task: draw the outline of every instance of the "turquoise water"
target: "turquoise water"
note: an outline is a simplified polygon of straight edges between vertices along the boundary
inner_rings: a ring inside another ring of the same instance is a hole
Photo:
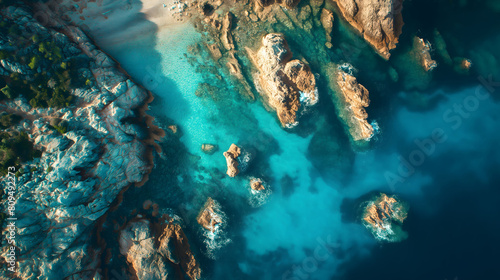
[[[474,191],[485,192],[498,185],[500,161],[498,124],[500,120],[500,105],[494,101],[498,94],[487,90],[480,82],[469,77],[467,86],[435,86],[419,93],[396,84],[383,91],[380,82],[387,77],[369,79],[369,73],[360,74],[367,84],[377,89],[372,94],[373,102],[369,112],[381,125],[381,133],[374,141],[373,149],[362,152],[353,152],[327,95],[320,92],[320,102],[305,118],[303,131],[290,132],[281,128],[273,112],[266,111],[260,100],[249,104],[235,92],[226,89],[219,100],[198,97],[194,94],[200,82],[208,78],[189,63],[186,47],[200,41],[200,34],[188,25],[161,30],[145,25],[144,33],[124,41],[96,38],[103,48],[119,61],[131,76],[154,93],[157,100],[151,105],[153,114],[159,119],[165,118],[178,126],[182,134],[175,149],[165,153],[166,162],[181,166],[168,181],[155,180],[155,175],[167,171],[157,167],[148,183],[123,203],[128,207],[141,205],[143,200],[152,199],[163,208],[173,208],[186,221],[188,234],[197,258],[201,261],[204,278],[212,279],[337,279],[341,273],[348,279],[451,279],[462,274],[464,279],[470,279],[471,271],[461,269],[461,264],[472,257],[453,258],[452,244],[444,242],[447,235],[460,235],[454,241],[468,243],[467,235],[479,236],[461,228],[469,223],[485,229],[498,228],[498,223],[482,215],[498,212],[498,207],[476,204],[469,210],[463,199],[451,199],[465,193],[477,195]],[[406,229],[410,237],[399,245],[379,244],[357,219],[359,214],[355,201],[369,194],[380,191],[397,194],[412,205]],[[227,214],[227,223],[221,249],[209,250],[203,242],[204,236],[193,219],[209,195],[218,200]],[[225,177],[225,160],[222,154],[233,143],[237,143],[250,153],[253,159],[247,170],[234,178]],[[268,196],[257,197],[249,191],[250,177],[261,177],[272,190]],[[456,265],[448,265],[444,272],[421,260],[427,255],[443,256],[432,260],[454,260]],[[200,150],[203,143],[217,144],[221,148],[215,155],[206,155]],[[406,278],[408,272],[416,269],[411,263],[431,267]],[[455,209],[467,219],[463,220],[446,211],[444,205]],[[392,266],[388,259],[406,269],[391,275]],[[370,53],[371,61],[365,66],[368,70],[381,62]],[[393,255],[406,255],[409,262],[403,263]],[[439,255],[432,250],[440,244],[446,244]],[[438,217],[443,221],[450,228],[440,228]],[[456,105],[464,108],[462,113],[457,112]],[[411,250],[418,252],[420,256],[411,256]],[[459,252],[477,252],[470,248]],[[485,260],[485,271],[491,268]]]

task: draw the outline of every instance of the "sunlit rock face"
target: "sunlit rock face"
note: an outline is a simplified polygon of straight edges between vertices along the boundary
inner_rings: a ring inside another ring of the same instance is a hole
[[[272,33],[263,37],[261,48],[255,53],[251,50],[247,48],[248,52],[259,72],[258,76],[255,82],[257,88],[261,88],[261,93],[265,101],[276,111],[281,124],[285,127],[292,127],[298,124],[297,113],[301,106],[301,100],[304,105],[313,105],[317,103],[318,97],[315,78],[308,65],[299,59],[291,60],[292,54],[283,35],[276,33]]]
[[[372,45],[379,54],[385,59],[389,59],[391,50],[395,48],[400,36],[402,32],[403,20],[401,12],[402,8],[403,0],[335,0],[343,16],[348,23],[361,33],[365,40]]]
[[[406,204],[394,196],[389,196],[382,193],[381,194],[368,201],[364,210],[362,218],[362,221],[366,228],[370,230],[373,235],[377,240],[391,242],[398,242],[407,238],[407,233],[402,230],[401,226],[407,217],[409,208]]]
[[[341,67],[340,66],[336,74],[337,82],[338,87],[344,98],[346,105],[344,109],[346,111],[345,118],[351,135],[354,141],[364,140],[368,140],[374,135],[374,128],[367,122],[368,115],[365,109],[370,103],[369,92],[363,85],[359,84],[356,78]]]
[[[130,267],[137,279],[142,280],[166,279],[175,276],[172,267],[179,266],[182,270],[184,274],[192,280],[200,279],[201,271],[198,264],[191,251],[187,237],[184,233],[177,217],[172,218],[168,216],[163,222],[156,223],[152,223],[148,220],[143,218],[139,218],[130,222],[120,234],[120,252],[125,256]]]
[[[227,172],[226,172],[229,177],[234,177],[241,171],[238,169],[239,161],[238,163],[238,158],[241,154],[241,149],[237,146],[238,145],[232,144],[228,150],[228,151],[224,152],[223,154],[226,159],[227,167]]]

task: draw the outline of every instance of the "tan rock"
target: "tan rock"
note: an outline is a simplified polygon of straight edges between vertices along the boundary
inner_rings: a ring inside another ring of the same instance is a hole
[[[395,198],[382,193],[373,200],[368,202],[364,210],[362,218],[365,226],[372,231],[372,234],[378,239],[391,242],[400,241],[408,236],[399,228],[399,224],[402,224],[407,217],[409,209],[406,204]]]
[[[162,222],[153,223],[143,218],[136,219],[130,222],[125,229],[121,231],[119,240],[121,253],[126,256],[127,261],[135,274],[135,279],[167,279],[172,265],[176,266],[180,266],[185,274],[192,280],[196,280],[201,278],[201,269],[190,249],[189,241],[183,231],[181,226],[167,215]]]
[[[326,41],[325,45],[327,48],[331,48],[332,46],[331,42],[332,38],[331,36],[333,28],[333,24],[334,20],[333,12],[325,8],[322,9],[321,18],[321,23],[324,29],[325,29],[326,37]]]
[[[178,130],[178,129],[177,125],[170,125],[169,124],[168,129],[172,131],[173,134],[177,134]]]
[[[368,114],[366,112],[365,107],[368,107],[370,102],[369,97],[369,92],[365,87],[358,83],[356,78],[343,70],[339,69],[337,72],[337,83],[347,104],[346,110],[351,113],[346,121],[348,125],[352,137],[355,141],[362,140],[366,140],[371,138],[374,132],[373,128],[367,121]]]
[[[394,49],[402,32],[403,20],[401,12],[402,8],[403,0],[334,0],[343,16],[356,30],[360,32],[366,41],[370,43],[383,58],[389,59],[390,55],[390,50]]]
[[[206,44],[207,47],[210,52],[211,55],[215,61],[219,60],[222,56],[222,54],[216,42],[212,44]]]
[[[233,144],[232,144],[228,150],[228,151],[224,152],[223,154],[226,159],[227,167],[227,175],[231,177],[235,177],[239,172],[238,166],[239,164],[237,160],[238,156],[240,156],[241,152],[241,150],[237,145]]]
[[[251,189],[255,190],[256,191],[261,191],[265,189],[264,185],[262,183],[261,179],[252,179],[250,182]]]
[[[165,227],[161,235],[158,239],[159,245],[158,251],[169,259],[173,263],[179,264],[188,277],[192,280],[200,279],[201,275],[201,270],[198,263],[191,252],[189,243],[187,238],[180,225],[170,221]]]
[[[469,70],[472,66],[472,61],[469,59],[464,59],[466,58],[462,59],[461,64],[461,68],[464,70]]]
[[[227,50],[231,50],[235,48],[234,43],[233,36],[231,32],[232,27],[232,23],[234,18],[233,14],[231,12],[227,12],[225,16],[224,17],[222,24],[222,31],[221,40],[225,49]]]
[[[416,55],[418,56],[417,59],[420,60],[421,65],[424,67],[425,71],[430,71],[437,67],[437,61],[433,60],[430,54],[431,48],[431,46],[429,42],[422,39],[423,38],[415,37],[414,40],[414,46]]]
[[[213,199],[209,197],[203,207],[200,211],[197,217],[197,222],[204,228],[212,232],[215,232],[215,229],[216,225],[223,223],[222,218],[220,212],[221,212],[220,207]]]
[[[301,96],[305,101],[305,105],[312,105],[316,103],[318,98],[315,79],[308,65],[302,61],[298,60],[291,60],[292,54],[283,35],[276,33],[272,33],[263,37],[262,42],[262,47],[255,53],[247,47],[247,51],[254,65],[258,68],[259,72],[258,76],[255,80],[256,86],[260,91],[265,102],[276,111],[281,124],[285,127],[293,127],[298,123],[296,114],[301,105]]]

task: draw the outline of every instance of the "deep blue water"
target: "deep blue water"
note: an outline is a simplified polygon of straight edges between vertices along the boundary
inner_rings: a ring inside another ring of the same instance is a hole
[[[249,103],[225,87],[217,101],[197,97],[194,93],[199,82],[211,82],[204,73],[197,73],[184,56],[187,46],[199,41],[200,35],[192,28],[158,30],[145,22],[148,32],[124,42],[109,40],[96,34],[96,41],[123,65],[135,80],[144,84],[157,96],[152,108],[153,114],[164,123],[178,125],[182,135],[179,139],[172,137],[164,144],[165,160],[159,162],[145,187],[126,191],[122,205],[109,219],[126,220],[127,213],[149,199],[159,204],[161,208],[172,208],[184,219],[188,236],[206,279],[438,279],[500,279],[499,264],[500,192],[499,187],[500,175],[499,126],[500,120],[499,87],[486,88],[478,77],[498,77],[499,55],[498,11],[484,1],[408,1],[404,10],[406,25],[399,46],[390,62],[385,62],[340,23],[336,23],[334,44],[356,45],[361,52],[344,55],[359,71],[359,80],[369,89],[372,103],[367,113],[380,124],[381,132],[367,151],[354,151],[336,114],[320,77],[320,103],[303,118],[303,127],[293,131],[282,130],[273,112],[267,112],[260,101]],[[409,236],[407,240],[394,244],[377,242],[359,220],[359,202],[378,192],[396,194],[411,205],[409,215],[403,226]],[[436,53],[439,66],[432,75],[421,75],[406,58],[414,34],[431,39],[437,27],[448,44],[448,52],[453,57],[469,57],[475,65],[470,75],[458,74]],[[201,229],[193,220],[209,195],[219,201],[227,215],[227,227],[220,241],[232,240],[218,250],[208,250]],[[254,159],[246,172],[235,178],[225,176],[225,162],[222,152],[235,142],[253,154]],[[254,197],[248,189],[249,176],[261,177],[271,186],[272,192],[268,197]],[[217,143],[220,147],[219,152],[211,156],[201,153],[200,146],[204,143]],[[390,82],[386,70],[394,67],[400,76],[398,82]],[[291,48],[301,50],[300,42],[290,41]],[[313,70],[318,66],[313,57],[307,57]],[[127,32],[127,27],[116,31],[115,37]],[[328,55],[335,59],[339,57],[337,49]],[[134,22],[147,21],[139,16]],[[435,7],[429,14],[430,3]]]

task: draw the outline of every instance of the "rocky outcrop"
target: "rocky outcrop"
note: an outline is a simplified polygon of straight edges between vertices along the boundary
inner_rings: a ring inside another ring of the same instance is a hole
[[[252,179],[250,182],[250,186],[252,190],[257,191],[261,191],[265,189],[264,185],[262,184],[262,180],[260,179]]]
[[[222,26],[222,31],[221,40],[225,49],[229,51],[234,49],[234,42],[233,37],[231,32],[233,19],[234,17],[232,13],[231,12],[227,12],[223,19]]]
[[[391,50],[395,48],[399,37],[402,32],[403,20],[401,12],[402,8],[403,0],[335,0],[340,11],[343,16],[356,30],[360,32],[366,41],[371,44],[380,55],[385,59],[389,59]]]
[[[148,220],[143,218],[138,218],[132,221],[121,231],[119,240],[120,246],[120,251],[126,258],[136,278],[140,280],[168,279],[170,274],[174,274],[171,270],[172,266],[179,266],[186,275],[192,280],[200,279],[201,271],[197,262],[192,253],[187,239],[178,221],[178,217],[171,218],[167,215],[164,221],[157,225],[153,224]],[[159,231],[154,229],[159,227]]]
[[[201,225],[202,229],[202,233],[205,238],[204,241],[207,250],[206,253],[209,258],[215,259],[218,251],[220,249],[230,242],[232,241],[228,238],[227,238],[224,230],[227,224],[227,220],[226,216],[218,202],[209,197],[204,205],[201,209],[197,217],[197,222]]]
[[[427,41],[423,40],[422,38],[416,37],[414,39],[414,47],[416,54],[417,58],[420,62],[420,64],[424,67],[425,71],[430,71],[437,67],[437,61],[433,60],[430,53],[431,49],[431,44]]]
[[[401,228],[400,226],[407,217],[409,208],[406,204],[400,201],[394,196],[388,196],[382,193],[372,200],[368,201],[363,213],[362,220],[363,218],[363,224],[371,231],[375,238],[382,241],[397,242],[405,239],[407,235]]]
[[[336,74],[337,84],[345,102],[345,106],[346,114],[342,114],[349,128],[349,131],[354,141],[367,140],[373,136],[374,132],[373,126],[369,124],[367,120],[368,115],[365,109],[370,103],[369,92],[363,85],[359,84],[356,78],[352,74],[345,70],[345,67],[339,67],[339,68]]]
[[[228,151],[224,152],[223,154],[226,159],[227,167],[227,175],[231,177],[234,177],[240,172],[238,168],[239,162],[238,163],[238,158],[241,154],[241,150],[237,145],[233,144],[232,144],[228,150]]]
[[[321,14],[320,20],[322,25],[325,30],[326,41],[325,46],[328,48],[332,48],[332,44],[331,43],[332,39],[331,34],[332,36],[333,25],[334,19],[333,12],[325,8],[323,8]]]
[[[284,127],[292,127],[298,124],[297,117],[297,113],[302,104],[308,106],[316,104],[318,100],[318,96],[315,78],[308,65],[302,61],[298,60],[291,60],[292,54],[283,35],[276,33],[272,33],[263,37],[262,42],[262,47],[255,53],[247,47],[247,51],[257,69],[258,67],[259,73],[255,80],[257,89],[259,87],[263,98],[276,112],[281,123]]]
[[[32,108],[23,97],[2,104],[1,110],[13,111],[24,118],[19,127],[27,133],[37,149],[43,151],[41,157],[26,163],[23,169],[29,171],[20,174],[17,184],[16,225],[18,229],[16,239],[18,265],[16,274],[7,274],[3,269],[0,278],[43,279],[58,279],[71,278],[92,279],[100,259],[95,248],[89,250],[90,235],[99,218],[105,214],[121,192],[134,183],[140,184],[146,177],[151,167],[146,159],[147,147],[142,139],[147,137],[142,128],[126,121],[131,118],[146,126],[136,112],[149,98],[148,93],[127,77],[113,60],[94,46],[84,33],[76,27],[59,25],[57,31],[40,25],[29,12],[20,8],[11,7],[1,10],[1,17],[16,25],[20,33],[30,38],[34,33],[40,40],[54,42],[61,50],[61,60],[65,62],[74,60],[88,62],[88,66],[78,66],[77,73],[89,81],[85,84],[68,89],[76,105],[70,105],[64,108]],[[51,127],[51,120],[57,118],[67,123],[67,132],[62,134]],[[33,44],[15,46],[21,48],[31,48]],[[2,257],[7,258],[3,249],[8,247],[2,246]]]
[[[221,212],[219,204],[211,198],[209,197],[197,217],[197,222],[204,228],[212,232],[216,231],[218,225],[220,225],[223,221]]]

